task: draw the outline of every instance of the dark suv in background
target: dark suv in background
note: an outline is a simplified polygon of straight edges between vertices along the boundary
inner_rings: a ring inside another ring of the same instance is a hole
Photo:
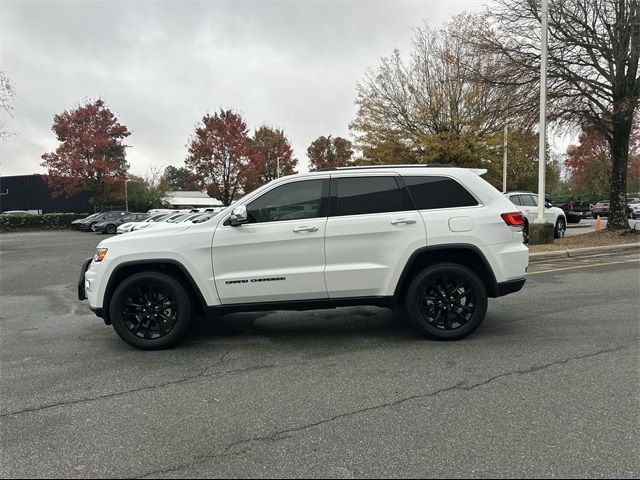
[[[125,211],[110,211],[108,212],[104,212],[91,215],[84,219],[75,221],[71,223],[72,228],[82,231],[91,231],[91,227],[98,222],[110,220],[115,220],[129,213]]]

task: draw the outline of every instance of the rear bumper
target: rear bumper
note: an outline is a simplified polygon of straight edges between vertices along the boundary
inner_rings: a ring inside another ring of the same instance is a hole
[[[511,281],[498,283],[497,286],[496,293],[497,293],[496,297],[500,297],[503,296],[520,291],[523,287],[526,281],[526,278],[523,278]]]

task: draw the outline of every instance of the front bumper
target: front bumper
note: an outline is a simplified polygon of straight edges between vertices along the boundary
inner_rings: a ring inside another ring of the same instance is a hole
[[[526,277],[521,279],[513,280],[511,281],[498,283],[497,286],[496,297],[499,297],[503,296],[520,291],[523,287],[526,281]]]
[[[87,299],[86,293],[85,274],[89,267],[94,257],[91,257],[86,259],[83,263],[80,276],[78,282],[77,286],[78,292],[78,298],[82,301]]]

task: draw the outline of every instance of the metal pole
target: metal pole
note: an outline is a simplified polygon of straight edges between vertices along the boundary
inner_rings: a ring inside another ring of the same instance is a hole
[[[540,91],[540,109],[539,132],[539,173],[538,196],[538,213],[536,223],[544,223],[545,187],[546,149],[546,107],[547,59],[548,35],[548,0],[542,0],[542,8],[541,17],[542,21],[541,68]]]
[[[507,192],[507,136],[508,128],[505,124],[504,132],[503,153],[503,193]]]
[[[128,196],[127,185],[128,179],[125,179],[125,211],[128,211]]]

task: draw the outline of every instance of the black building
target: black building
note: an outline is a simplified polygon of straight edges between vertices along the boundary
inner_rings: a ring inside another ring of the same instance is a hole
[[[92,213],[96,210],[89,200],[91,196],[90,192],[81,192],[68,198],[63,195],[55,197],[44,176],[39,174],[31,175],[7,176],[0,177],[0,212],[15,210],[40,210],[44,213]]]

